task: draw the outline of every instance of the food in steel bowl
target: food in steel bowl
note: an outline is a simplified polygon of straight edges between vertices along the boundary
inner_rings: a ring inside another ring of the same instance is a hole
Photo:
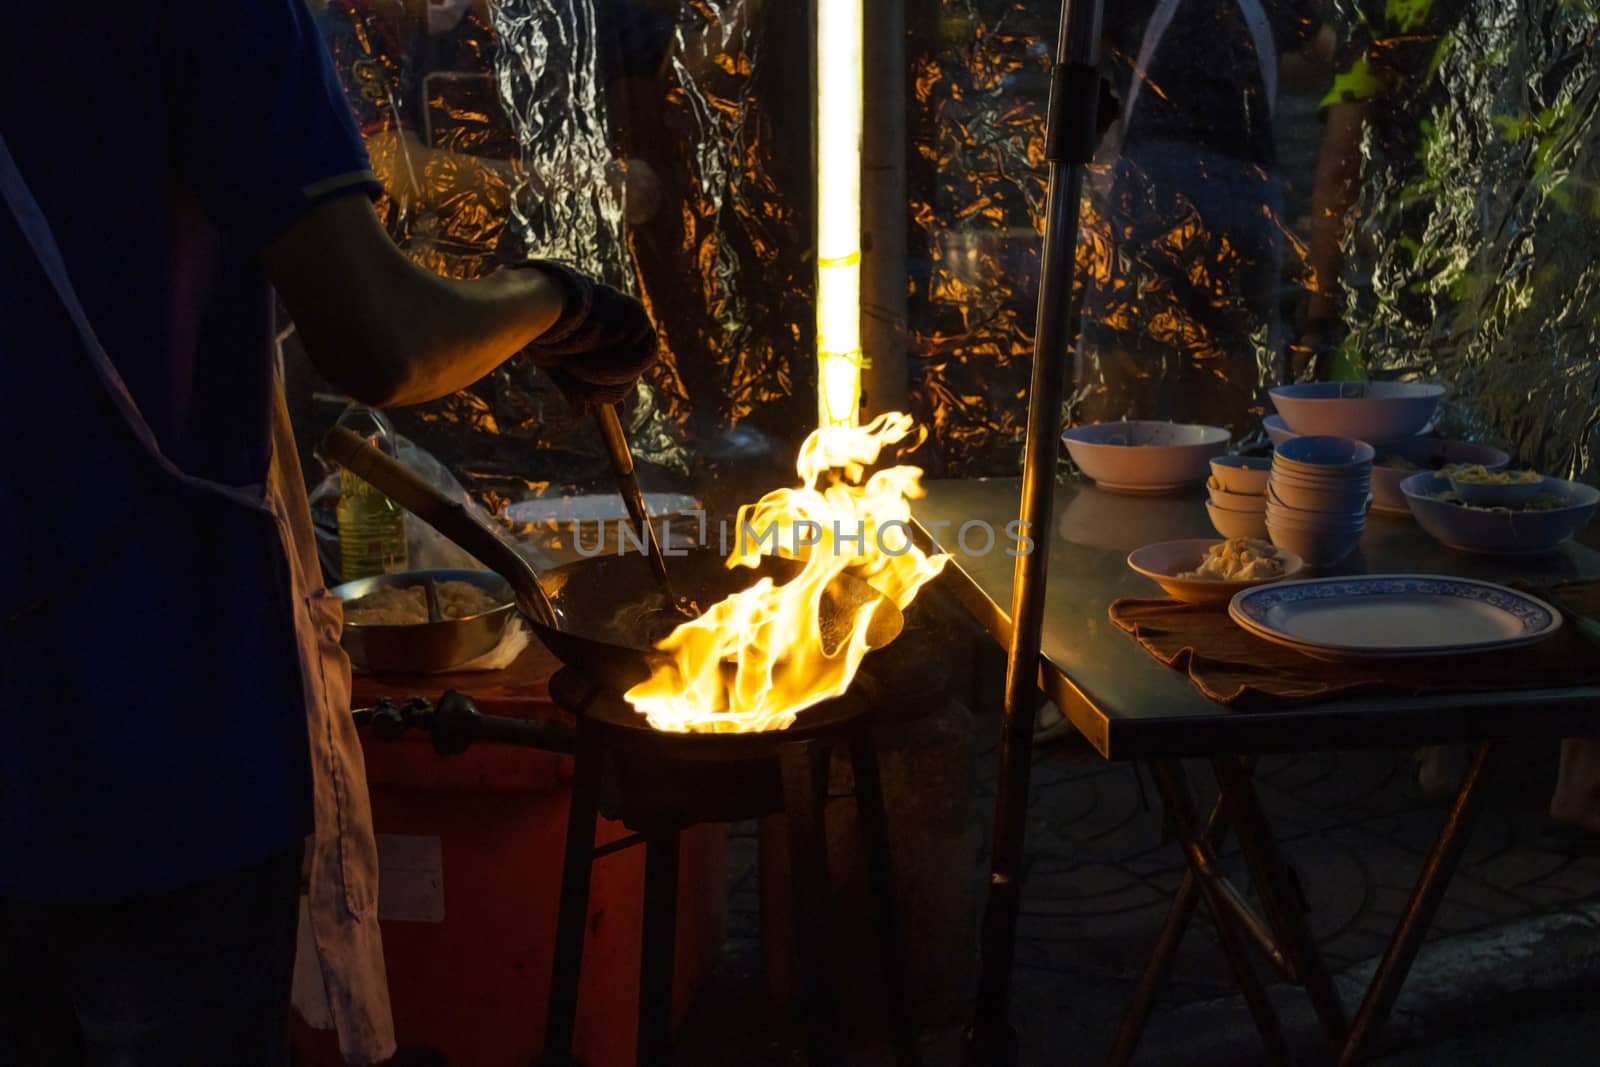
[[[1417,521],[1432,537],[1449,547],[1468,552],[1495,555],[1529,555],[1551,551],[1589,523],[1600,501],[1600,491],[1586,484],[1549,478],[1543,480],[1535,497],[1514,506],[1481,506],[1463,500],[1447,479],[1423,471],[1406,479],[1400,486]]]
[[[429,617],[425,587],[421,584],[413,586],[388,586],[349,601],[344,605],[345,622],[359,626],[374,625],[413,625],[429,622]],[[502,605],[487,591],[463,581],[445,581],[436,584],[441,617],[449,619],[462,619],[486,613]]]
[[[1063,440],[1074,463],[1101,488],[1123,492],[1154,493],[1172,491],[1207,480],[1210,460],[1226,451],[1231,437],[1226,429],[1204,425],[1135,420],[1084,425],[1064,431]]]

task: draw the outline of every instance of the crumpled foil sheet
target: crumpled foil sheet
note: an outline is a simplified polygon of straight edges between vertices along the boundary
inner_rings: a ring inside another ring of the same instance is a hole
[[[793,38],[798,13],[748,0],[466,0],[434,7],[401,0],[331,0],[314,5],[387,194],[378,209],[392,236],[419,262],[450,276],[475,277],[530,255],[566,260],[642,297],[661,331],[664,357],[627,406],[631,442],[653,488],[694,482],[739,440],[799,440],[814,422],[810,235],[808,140],[775,136],[774,130],[806,128],[804,58],[776,45]],[[429,405],[393,413],[398,430],[445,460],[489,505],[604,484],[610,479],[597,433],[586,420],[572,418],[554,387],[525,360],[513,360],[472,388]]]
[[[914,278],[913,323],[920,362],[919,400],[935,428],[944,473],[967,475],[1014,471],[1025,422],[1046,176],[1044,145],[1049,75],[1060,6],[987,0],[931,0],[914,8],[912,212],[925,274]],[[1240,438],[1258,431],[1267,387],[1277,382],[1285,338],[1283,306],[1307,279],[1302,243],[1287,218],[1282,195],[1257,169],[1185,149],[1130,143],[1124,151],[1107,150],[1091,169],[1082,211],[1075,284],[1084,301],[1081,340],[1073,354],[1076,385],[1063,413],[1063,424],[1130,418],[1172,418],[1227,426]],[[1187,57],[1186,75],[1214,78],[1216,14],[1194,2],[1174,22],[1162,55]],[[1102,64],[1119,95],[1126,95],[1140,35],[1107,49]],[[1165,84],[1145,93],[1143,111],[1185,97],[1182,84]]]
[[[915,413],[932,431],[932,454],[924,464],[936,475],[1015,474],[1025,426],[1045,184],[1044,138],[1051,44],[1058,11],[1052,3],[1027,5],[996,0],[915,0],[907,5],[911,69],[908,182],[910,190],[910,356]]]
[[[640,459],[686,482],[790,448],[813,426],[814,381],[809,136],[806,5],[720,0],[475,0],[448,50],[416,20],[394,29],[399,0],[330,0],[324,19],[343,13],[352,30],[332,39],[354,101],[366,101],[375,161],[394,190],[401,175],[421,194],[386,199],[383,218],[414,256],[452,274],[475,275],[529,251],[568,258],[641,295],[661,327],[667,354],[629,410]],[[1327,18],[1346,38],[1370,32],[1378,54],[1408,47],[1382,28],[1391,11],[1447,27],[1451,41],[1422,79],[1384,102],[1385,121],[1359,147],[1366,173],[1344,262],[1347,347],[1373,376],[1439,379],[1451,388],[1446,431],[1498,441],[1551,473],[1593,474],[1599,392],[1600,277],[1595,115],[1600,99],[1600,32],[1593,0],[1334,0]],[[910,349],[914,411],[932,434],[920,458],[935,476],[1015,473],[1025,419],[1045,189],[1045,107],[1058,6],[1005,0],[908,0]],[[1282,91],[1277,128],[1284,201],[1253,191],[1271,245],[1227,239],[1205,201],[1252,178],[1216,164],[1129,151],[1094,166],[1077,255],[1090,326],[1074,354],[1078,382],[1062,421],[1148,416],[1218,423],[1249,436],[1282,369],[1289,324],[1308,284],[1305,237],[1320,136],[1316,91]],[[597,439],[532,368],[515,361],[475,388],[401,419],[403,432],[447,459],[481,497],[508,501],[604,480]],[[466,158],[382,150],[405,127]],[[1180,28],[1175,43],[1206,77],[1204,33]],[[1105,57],[1125,93],[1127,54]]]
[[[1370,26],[1374,54],[1399,53],[1408,36],[1425,40],[1428,51],[1395,86],[1361,144],[1365,176],[1346,244],[1343,320],[1349,333],[1345,348],[1375,376],[1436,380],[1448,386],[1446,430],[1509,446],[1519,459],[1551,474],[1594,480],[1600,415],[1600,5],[1588,0],[1474,0],[1416,5],[1416,26],[1386,20],[1368,3],[1341,2],[1341,16]]]

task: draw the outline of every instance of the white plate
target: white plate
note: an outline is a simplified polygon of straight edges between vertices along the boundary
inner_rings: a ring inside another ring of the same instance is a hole
[[[1514,647],[1542,640],[1561,627],[1561,613],[1540,599],[1493,583],[1431,575],[1391,574],[1296,581],[1248,589],[1237,594],[1229,604],[1229,616],[1247,631],[1322,659],[1402,659],[1473,653]]]

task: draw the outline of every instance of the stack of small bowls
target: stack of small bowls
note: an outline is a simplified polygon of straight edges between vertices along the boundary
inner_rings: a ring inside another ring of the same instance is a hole
[[[1355,549],[1362,535],[1371,498],[1371,474],[1375,451],[1371,445],[1351,438],[1327,436],[1306,436],[1287,441],[1276,448],[1269,476],[1265,512],[1266,527],[1272,543],[1296,553],[1311,567],[1331,567],[1342,561]]]
[[[1230,455],[1213,458],[1210,462],[1212,474],[1207,484],[1210,497],[1206,507],[1213,526],[1225,538],[1245,538],[1266,539],[1268,535],[1266,520],[1268,478],[1271,467],[1270,459]]]

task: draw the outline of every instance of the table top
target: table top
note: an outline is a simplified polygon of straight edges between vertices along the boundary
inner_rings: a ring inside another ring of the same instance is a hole
[[[1112,493],[1076,479],[1062,479],[1055,490],[1040,680],[1045,692],[1106,759],[1121,759],[1442,743],[1529,736],[1600,735],[1600,687],[1409,697],[1342,699],[1277,711],[1236,711],[1207,699],[1192,686],[1186,674],[1157,662],[1108,618],[1108,605],[1117,598],[1162,596],[1160,589],[1125,566],[1128,552],[1151,542],[1217,536],[1205,514],[1203,487],[1166,497]],[[1002,645],[1009,642],[1015,542],[1006,531],[1019,512],[1020,478],[926,481],[927,496],[912,506],[918,524],[954,557],[943,580],[975,619]],[[1600,553],[1570,541],[1546,557],[1507,559],[1465,555],[1434,542],[1412,519],[1372,513],[1358,552],[1331,573],[1434,573],[1506,583],[1518,579],[1540,584],[1600,576]],[[984,526],[996,532],[992,549]]]

